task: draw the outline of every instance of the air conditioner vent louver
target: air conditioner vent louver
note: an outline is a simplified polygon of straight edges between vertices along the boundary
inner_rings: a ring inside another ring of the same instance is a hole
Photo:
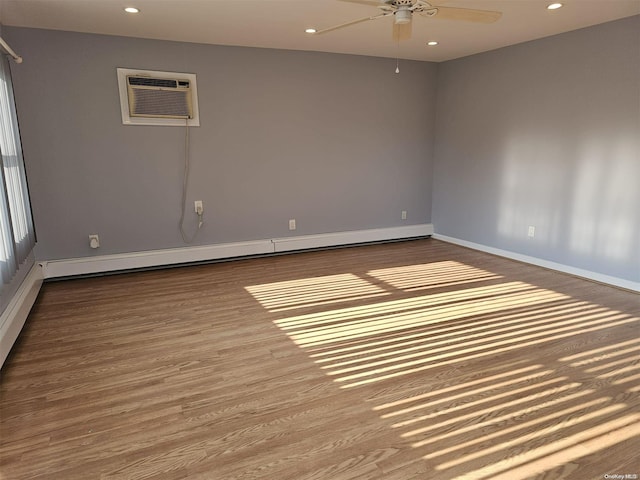
[[[173,88],[177,88],[180,83],[185,84],[188,88],[188,82],[178,82],[177,80],[171,79],[165,79],[153,78],[141,77],[129,76],[128,79],[130,85],[139,86],[158,87]]]
[[[144,71],[136,71],[125,69],[118,69],[118,77],[120,88],[123,123],[128,124],[163,125],[185,125],[185,120],[190,125],[200,125],[197,116],[197,102],[195,82],[195,75],[166,72]]]
[[[134,104],[130,114],[133,116],[175,118],[190,118],[192,117],[185,93],[180,91],[172,92],[165,91],[161,96],[152,90],[137,90],[133,98]]]
[[[133,76],[127,76],[128,95],[130,115],[134,117],[173,118],[192,118],[191,99],[191,91],[189,87],[189,82],[179,82],[175,79],[169,79]]]

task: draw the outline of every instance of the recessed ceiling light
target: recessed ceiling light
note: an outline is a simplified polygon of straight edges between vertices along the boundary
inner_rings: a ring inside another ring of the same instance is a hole
[[[429,46],[434,46],[438,45],[438,42],[436,41],[430,41],[426,44]]]
[[[549,5],[548,4],[547,9],[552,10],[558,9],[562,7],[564,5],[561,3],[553,3]]]
[[[315,33],[318,31],[314,28],[308,28],[304,30],[306,31],[304,32],[311,34]]]
[[[123,10],[128,13],[139,13],[139,9],[134,7],[127,7]]]

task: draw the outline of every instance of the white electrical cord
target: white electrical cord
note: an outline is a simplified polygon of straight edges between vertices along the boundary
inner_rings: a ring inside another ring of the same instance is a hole
[[[183,185],[182,190],[182,205],[179,226],[180,232],[185,243],[192,243],[197,236],[203,224],[203,212],[201,211],[197,212],[198,218],[198,227],[194,234],[190,237],[185,233],[184,226],[184,220],[186,208],[186,202],[188,185],[189,171],[189,132],[188,117],[185,122],[185,140],[184,163]]]

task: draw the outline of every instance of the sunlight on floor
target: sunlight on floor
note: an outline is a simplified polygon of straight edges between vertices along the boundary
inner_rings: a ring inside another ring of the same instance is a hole
[[[453,261],[372,270],[360,277],[350,274],[252,286],[246,288],[264,307],[273,312],[358,300],[358,304],[330,309],[317,309],[280,318],[273,322],[283,331],[342,388],[361,388],[412,374],[445,367],[463,371],[466,365],[511,352],[513,359],[510,365],[487,369],[484,376],[438,387],[435,379],[425,375],[426,384],[405,389],[395,398],[371,407],[406,442],[449,479],[498,479],[523,480],[640,435],[640,414],[630,414],[626,399],[640,390],[640,339],[632,339],[567,355],[562,342],[578,335],[605,335],[608,328],[626,326],[631,332],[640,322],[638,317],[520,281],[500,281],[501,275]],[[513,355],[522,348],[557,344],[537,364]],[[614,397],[599,394],[598,381],[618,388],[625,393]],[[431,294],[415,292],[445,287]],[[394,300],[378,298],[395,292]]]
[[[514,305],[521,305],[525,295],[532,306],[535,302],[535,294],[542,296],[544,301],[553,300],[568,299],[564,295],[536,288],[521,282],[509,282],[495,286],[480,287],[450,292],[406,298],[391,301],[353,307],[289,317],[275,321],[278,326],[287,331],[301,330],[306,327],[312,330],[320,330],[323,325],[339,327],[343,325],[340,322],[362,319],[363,323],[369,324],[372,318],[380,318],[385,313],[395,323],[401,319],[398,315],[398,311],[422,313],[429,312],[435,307],[455,309],[459,311],[466,309],[468,314],[472,315],[481,310],[489,313],[493,312],[500,302],[512,301],[512,305],[506,305],[505,308],[510,308]],[[489,299],[493,299],[494,304],[490,307],[484,304]],[[441,320],[438,314],[433,314],[434,319]]]
[[[409,291],[413,291],[445,286],[459,285],[476,281],[502,278],[502,276],[477,268],[462,264],[455,261],[443,261],[431,263],[389,268],[370,271],[368,274],[396,288]]]
[[[457,410],[466,409],[507,397],[512,398],[529,390],[538,390],[542,387],[552,386],[552,388],[513,400],[500,403],[502,409],[535,401],[536,406],[519,410],[511,414],[495,417],[491,420],[468,425],[458,429],[453,432],[423,440],[413,445],[415,447],[422,446],[461,433],[474,430],[478,427],[486,426],[492,423],[513,418],[560,402],[575,399],[591,392],[578,392],[559,399],[555,399],[541,404],[536,403],[548,396],[555,396],[559,394],[579,387],[580,383],[570,383],[563,385],[556,385],[567,380],[567,376],[558,378],[530,386],[511,390],[503,395],[494,395],[485,400],[467,403],[464,407],[452,407],[444,411],[414,419],[410,422],[404,422],[394,425],[395,428],[403,427],[409,424],[443,415],[447,415]],[[418,435],[469,419],[473,419],[485,415],[495,414],[495,405],[484,409],[476,410],[469,414],[463,415],[458,415],[454,418],[404,433],[400,436],[409,438]]]
[[[425,455],[425,458],[434,458],[462,450],[466,450],[471,446],[485,443],[489,441],[509,434],[528,430],[533,426],[538,427],[546,424],[553,420],[558,420],[567,415],[574,414],[592,406],[601,405],[607,402],[606,397],[560,410],[555,410],[549,414],[537,417],[529,422],[522,422],[512,427],[501,430],[492,434],[485,435],[466,442],[460,443],[445,449],[440,449],[434,453]],[[544,437],[557,431],[556,425],[541,429],[537,428],[526,436],[514,438],[508,441],[503,441],[481,450],[476,450],[473,454],[462,455],[453,460],[438,465],[438,469],[446,469],[487,455],[539,437]],[[590,414],[577,417],[568,422],[564,422],[564,428],[574,423],[615,411],[623,409],[625,405],[614,405],[599,410]],[[562,400],[558,400],[555,402],[536,406],[524,411],[529,415],[537,410],[546,408]],[[421,442],[414,444],[415,447],[424,446],[426,442]],[[578,394],[582,396],[593,392],[591,391]],[[506,418],[514,418],[510,415]],[[486,422],[490,425],[494,422]],[[436,438],[431,441],[440,440]]]
[[[390,294],[377,286],[352,274],[336,275],[273,283],[262,285],[247,286],[246,290],[267,310],[277,312],[297,308],[315,306],[347,301],[357,299],[363,299]]]
[[[366,384],[451,363],[466,361],[572,336],[572,335],[637,321],[628,315],[584,302],[570,301],[565,295],[515,282],[496,287],[482,287],[470,289],[450,295],[442,294],[378,303],[375,308],[368,306],[334,310],[330,316],[325,312],[291,317],[275,322],[301,347],[307,350],[326,371],[346,387]]]
[[[577,367],[588,365],[631,352],[640,351],[640,338],[631,340],[583,352],[574,355],[561,358],[560,360],[566,362],[567,362],[581,358],[583,359],[569,364],[572,366]]]
[[[429,354],[451,350],[451,337],[455,337],[456,341],[460,342],[455,345],[455,354],[478,350],[478,348],[463,349],[459,347],[475,346],[475,339],[486,337],[488,332],[492,333],[491,340],[506,339],[517,336],[519,340],[533,338],[533,336],[522,336],[523,333],[542,331],[546,333],[556,333],[564,330],[560,329],[549,330],[546,318],[544,322],[531,322],[527,325],[543,324],[535,328],[523,328],[521,322],[505,328],[494,328],[489,331],[490,327],[462,329],[435,329],[431,331],[429,346]],[[425,346],[422,345],[408,349],[395,349],[393,353],[393,361],[403,360],[409,358],[413,358],[417,355],[397,355],[412,350],[423,350]],[[367,366],[373,366],[385,364],[387,360],[372,362],[373,359],[388,356],[389,354],[367,357]],[[361,359],[346,362],[332,363],[331,368],[340,367],[355,363],[361,363]],[[362,369],[362,367],[335,369],[332,374],[339,374]],[[575,318],[561,322],[555,322],[556,325],[569,325],[579,322]],[[601,315],[591,315],[582,319],[601,318],[609,322],[613,317],[605,317]],[[510,342],[494,342],[482,345],[482,348],[498,346]],[[472,335],[468,333],[472,331],[478,331],[479,333]],[[591,324],[582,322],[582,326]],[[452,333],[447,333],[452,330],[457,330]],[[471,340],[464,343],[463,340]]]
[[[394,408],[392,412],[383,414],[381,418],[389,418],[432,407],[442,403],[462,398],[463,399],[476,395],[497,390],[504,387],[509,387],[508,394],[521,393],[531,388],[531,385],[517,389],[513,386],[524,382],[527,383],[553,373],[553,370],[543,369],[542,365],[534,365],[490,376],[484,378],[417,395],[394,402],[373,407],[375,411]],[[444,398],[400,409],[395,408],[405,404],[412,404],[420,400],[431,399],[440,395]],[[422,419],[413,416],[410,420],[394,425],[394,427],[406,426]],[[475,404],[487,402],[497,396],[481,398]],[[431,415],[427,418],[443,415],[444,410],[438,410],[438,412]],[[565,381],[568,377],[560,377],[550,382]],[[534,387],[539,387],[540,383],[534,383]],[[464,408],[468,408],[469,404],[465,403]],[[533,371],[532,373],[524,374]]]
[[[552,442],[491,465],[485,466],[479,471],[474,473],[472,478],[480,480],[524,480],[534,475],[542,473],[548,470],[550,466],[567,464],[571,461],[602,450],[640,435],[640,414],[631,414],[606,422]],[[466,473],[452,480],[465,480],[471,477]],[[499,446],[507,448],[507,444]],[[580,421],[585,421],[584,416]],[[444,465],[439,468],[444,469]]]
[[[640,371],[640,339],[631,340],[565,357],[560,360],[569,362],[572,367],[588,367],[583,369],[585,373],[595,374],[604,370],[610,370],[606,372],[598,374],[595,378],[604,379],[611,379],[612,385],[622,385],[640,380]],[[640,385],[631,385],[629,391],[634,392],[640,391]]]

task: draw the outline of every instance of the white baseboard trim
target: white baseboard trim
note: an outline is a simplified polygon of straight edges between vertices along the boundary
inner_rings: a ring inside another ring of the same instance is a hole
[[[428,236],[433,234],[433,228],[432,224],[421,224],[391,228],[386,228],[330,233],[273,239],[274,247],[274,252],[281,252],[346,245],[362,243]]]
[[[163,266],[245,256],[273,253],[273,246],[270,240],[254,241],[223,244],[147,251],[58,260],[40,262],[43,269],[44,279],[102,273],[125,270]]]
[[[41,267],[37,264],[34,264],[10,302],[0,317],[0,368],[2,366],[20,332],[35,301],[43,281],[43,275]]]
[[[517,253],[487,246],[439,234],[434,234],[433,238],[442,241],[455,244],[484,252],[538,266],[599,282],[633,291],[640,292],[640,283],[578,268]]]
[[[45,279],[137,269],[249,256],[352,244],[427,236],[433,234],[433,226],[429,224],[322,234],[213,245],[159,250],[78,258],[47,261],[40,262]]]

